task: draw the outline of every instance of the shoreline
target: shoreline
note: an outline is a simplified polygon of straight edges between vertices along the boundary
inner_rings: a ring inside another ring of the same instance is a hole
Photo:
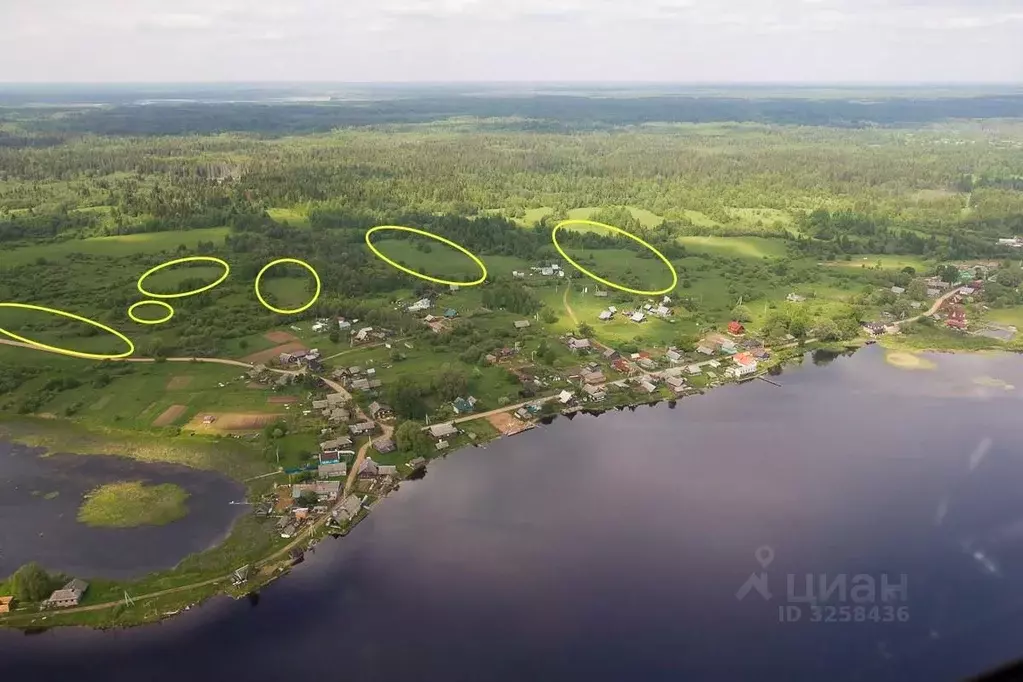
[[[239,600],[258,593],[260,589],[289,574],[293,566],[301,563],[305,552],[313,550],[327,535],[336,539],[346,537],[372,510],[375,505],[400,489],[400,485],[418,470],[413,468],[376,493],[364,496],[364,506],[354,518],[338,527],[328,527],[329,513],[308,526],[302,534],[282,544],[274,533],[268,552],[247,556],[238,564],[251,566],[250,578],[240,585],[232,584],[232,572],[219,574],[204,580],[131,596],[134,601],[147,604],[125,604],[123,599],[79,606],[63,610],[16,610],[7,615],[0,615],[0,627],[30,631],[45,630],[61,627],[86,627],[103,630],[131,628],[162,621],[198,606],[212,597],[223,595]],[[651,400],[630,400],[608,405],[580,405],[535,419],[522,429],[509,434],[497,433],[478,437],[466,445],[476,447],[553,423],[560,415],[570,419],[580,413],[596,416],[609,412],[667,403],[676,404],[683,399],[701,395],[720,386],[733,383],[740,384],[770,376],[772,369],[802,362],[807,353],[823,350],[841,354],[853,353],[869,344],[869,339],[858,338],[851,341],[798,343],[779,350],[761,365],[764,369],[749,377],[722,381],[673,397],[661,397]],[[257,523],[252,513],[238,518],[221,543],[203,552],[186,557],[173,569],[152,574],[138,583],[157,582],[171,575],[191,558],[222,552],[227,544],[236,539],[239,526]],[[265,478],[241,481],[250,502],[282,472],[269,472]],[[936,352],[951,353],[978,352],[966,349],[944,349],[932,351],[903,351],[913,353]],[[50,447],[8,436],[8,440],[52,451]],[[464,447],[434,456],[423,467],[428,469],[429,462],[462,451]],[[132,583],[117,582],[127,593]],[[899,350],[879,342],[887,352]],[[4,420],[0,419],[0,436],[4,431]],[[112,618],[102,618],[102,614],[111,614]],[[59,420],[45,420],[50,425]]]

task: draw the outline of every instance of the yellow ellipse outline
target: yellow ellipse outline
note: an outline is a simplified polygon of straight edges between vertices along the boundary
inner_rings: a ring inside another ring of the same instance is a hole
[[[559,222],[551,232],[552,241],[559,254],[565,258],[576,269],[598,282],[615,289],[638,295],[652,296],[666,294],[674,290],[678,283],[678,276],[674,267],[661,251],[639,237],[628,232],[621,228],[589,220],[574,219]],[[632,289],[604,279],[589,271],[577,263],[568,255],[557,241],[556,234],[559,229],[570,224],[583,224],[606,228],[623,235],[637,242],[655,254],[670,270],[673,280],[671,285],[661,290],[642,290]]]
[[[321,291],[321,281],[319,275],[313,267],[304,261],[293,258],[282,258],[270,262],[260,270],[256,277],[254,286],[257,298],[262,305],[273,312],[286,315],[302,312],[312,306],[319,298]],[[291,263],[299,265],[306,268],[314,277],[316,284],[316,291],[312,299],[305,305],[296,309],[281,309],[271,306],[263,297],[260,291],[260,281],[265,272],[270,268],[281,263]]]
[[[219,258],[207,256],[194,256],[171,260],[146,271],[138,280],[137,287],[141,294],[149,297],[159,299],[175,299],[195,295],[211,289],[217,286],[227,279],[230,273],[230,265],[225,261]],[[159,294],[147,291],[142,286],[143,281],[149,276],[162,269],[183,263],[196,261],[212,262],[225,267],[225,272],[219,279],[208,285],[188,292],[173,294]]]
[[[132,304],[128,309],[127,313],[130,319],[140,324],[151,325],[156,325],[164,323],[168,321],[174,316],[175,312],[172,306],[165,302],[160,300],[144,300]],[[168,313],[166,317],[158,320],[147,320],[136,317],[134,314],[135,309],[144,305],[153,305],[164,306]]]
[[[486,280],[488,273],[486,266],[480,258],[462,246],[442,236],[420,229],[402,226],[384,225],[371,228],[366,232],[365,237],[366,244],[375,255],[386,263],[409,275],[434,283],[452,286],[467,287],[480,285]],[[481,269],[482,273],[480,278],[471,282],[459,282],[437,278],[414,271],[401,265],[384,255],[372,244],[370,237],[374,232],[382,230],[395,230],[415,234],[436,240],[454,248],[467,256]]]
[[[61,310],[38,305],[8,302],[0,304],[0,308],[7,307],[39,311],[54,314],[86,323],[112,334],[128,344],[129,350],[119,354],[97,354],[81,352],[48,345],[23,337],[0,327],[0,332],[16,341],[26,344],[34,348],[79,358],[101,360],[114,360],[129,357],[135,352],[135,345],[129,338],[120,332],[97,321]]]

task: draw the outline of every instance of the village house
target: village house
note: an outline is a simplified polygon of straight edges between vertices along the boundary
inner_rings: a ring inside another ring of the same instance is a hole
[[[715,352],[713,348],[707,345],[701,344],[696,349],[698,353],[706,355],[712,356]]]
[[[864,331],[871,336],[879,336],[885,334],[885,324],[878,322],[868,322],[863,324]]]
[[[656,386],[648,380],[641,380],[638,385],[641,390],[647,393],[652,393],[656,390]]]
[[[727,369],[725,372],[736,378],[750,375],[756,372],[757,368],[757,362],[755,358],[748,353],[745,352],[736,354],[733,359],[735,364]]]
[[[424,298],[407,307],[407,312],[411,313],[415,313],[429,309],[432,304],[429,298]]]
[[[398,474],[397,465],[378,465],[378,476],[385,477],[396,477]]]
[[[720,350],[725,353],[729,354],[733,354],[737,352],[738,348],[735,342],[727,339],[722,341],[720,345]]]
[[[338,318],[338,327],[340,331],[344,331],[350,329],[353,323],[347,321],[343,318]]]
[[[518,278],[524,278],[526,273],[520,271],[514,270],[512,272],[513,277]]]
[[[354,435],[361,435],[371,433],[376,430],[377,426],[375,422],[365,422],[354,424],[349,427],[350,432]]]
[[[589,396],[590,400],[597,402],[603,401],[606,397],[606,392],[602,389],[592,385],[587,385],[583,387],[583,391]]]
[[[449,441],[442,439],[436,442],[435,446],[435,450],[439,451],[445,449],[449,447]]]
[[[686,368],[687,372],[691,375],[698,375],[702,373],[702,370],[699,364],[691,364]]]
[[[373,327],[364,327],[357,332],[354,337],[354,341],[358,343],[363,343],[369,340],[369,334],[373,331]]]
[[[393,417],[393,410],[387,405],[374,401],[369,406],[369,410],[371,417],[375,420],[381,420]]]
[[[426,465],[426,459],[422,457],[416,457],[408,462],[407,464],[410,468],[414,469],[418,467]]]
[[[54,591],[48,599],[42,605],[47,608],[65,608],[78,606],[82,598],[88,589],[89,585],[87,582],[76,578],[71,580],[61,589]]]
[[[347,464],[344,462],[338,462],[330,464],[322,464],[317,468],[318,478],[333,478],[346,476],[347,472]]]
[[[346,522],[349,521],[357,516],[362,507],[362,501],[354,495],[349,495],[342,503],[337,511],[337,517]]]
[[[573,400],[574,394],[566,390],[564,390],[557,396],[556,400],[563,405],[567,405]]]
[[[636,362],[639,366],[646,370],[654,370],[657,366],[655,362],[651,359],[647,357],[642,357]]]
[[[598,314],[598,319],[602,321],[608,321],[612,319],[614,315],[611,311],[605,310]]]
[[[370,380],[365,378],[360,378],[352,381],[350,386],[353,390],[357,390],[364,391],[369,390],[370,386]]]
[[[946,325],[949,327],[962,331],[967,329],[966,310],[961,306],[954,306],[950,309]]]
[[[456,309],[450,308],[444,311],[444,318],[448,319],[452,319],[457,317],[458,313]]]
[[[631,373],[633,368],[628,361],[623,358],[619,357],[612,362],[612,365],[616,371],[626,374]]]
[[[347,402],[348,398],[345,394],[339,393],[333,393],[326,396],[326,400],[329,406],[333,407],[342,405]]]
[[[605,290],[601,290],[599,289],[595,291],[593,295],[596,297],[604,298],[608,297],[608,292]]]
[[[10,613],[13,609],[15,605],[13,596],[0,596],[0,614]]]
[[[739,322],[734,320],[728,323],[728,332],[733,335],[741,335],[745,333],[745,329],[743,325]]]
[[[671,376],[666,379],[666,382],[671,389],[676,393],[680,393],[684,391],[686,382],[684,378],[675,376]]]
[[[591,348],[591,345],[589,339],[578,339],[570,337],[567,342],[568,348],[574,351],[587,350]]]
[[[368,456],[362,463],[358,472],[358,478],[364,480],[374,478],[379,474],[379,465]]]
[[[281,538],[285,539],[289,539],[293,537],[296,532],[296,528],[294,524],[287,524],[280,534]]]
[[[928,297],[935,298],[939,297],[941,294],[941,290],[937,288],[928,288],[926,292]]]
[[[313,400],[312,405],[313,409],[320,410],[328,409],[330,404],[327,400]]]
[[[457,397],[452,403],[453,408],[457,414],[465,414],[473,411],[477,402],[478,402],[476,398],[470,395],[468,398]]]
[[[661,305],[652,310],[652,314],[654,314],[660,317],[665,318],[669,317],[672,313],[671,309],[663,305]]]
[[[645,314],[639,311],[634,312],[629,318],[632,322],[641,323],[645,320]]]
[[[530,327],[530,322],[527,320],[522,320],[516,321],[513,323],[515,329],[521,329]]]
[[[334,500],[338,497],[341,486],[341,481],[318,481],[316,482],[296,484],[292,486],[292,499],[296,500],[308,493],[314,493],[321,501],[326,500],[330,501]]]
[[[620,357],[619,353],[613,349],[609,348],[603,352],[602,356],[606,361],[612,362]]]
[[[348,422],[352,416],[348,410],[339,408],[337,408],[327,411],[326,415],[330,422],[336,424]]]
[[[388,453],[392,452],[397,448],[392,438],[384,437],[373,442],[373,445],[376,450],[381,453]]]
[[[581,374],[582,378],[585,384],[592,385],[601,384],[606,382],[605,375],[599,369],[594,371],[586,371]]]
[[[351,447],[352,443],[351,439],[347,437],[341,437],[336,439],[325,441],[320,444],[321,452],[321,463],[330,463],[331,460],[324,460],[323,457],[328,457],[334,454],[335,458],[332,461],[337,461],[337,456],[341,450]]]
[[[457,428],[451,423],[450,422],[441,424],[431,425],[428,429],[431,435],[436,438],[443,438],[457,436],[459,432]]]
[[[797,294],[793,292],[788,294],[786,298],[787,301],[796,303],[805,301],[806,299],[805,297]]]

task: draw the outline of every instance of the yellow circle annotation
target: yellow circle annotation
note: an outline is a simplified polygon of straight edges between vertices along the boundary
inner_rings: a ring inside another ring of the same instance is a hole
[[[674,267],[662,252],[641,238],[615,226],[588,220],[576,219],[561,221],[553,229],[551,235],[553,243],[558,252],[574,267],[581,272],[596,281],[609,287],[636,295],[653,296],[670,293],[678,285],[678,276]],[[634,289],[606,280],[587,270],[571,258],[557,241],[557,231],[563,227],[575,224],[587,225],[605,228],[625,236],[637,242],[655,254],[668,268],[672,276],[672,283],[667,287],[660,290],[644,290]]]
[[[0,333],[33,348],[78,358],[100,360],[114,360],[129,357],[135,352],[135,345],[129,338],[120,332],[97,321],[72,313],[48,307],[30,304],[7,302],[0,304],[0,308],[15,308],[43,312],[60,316],[86,323],[113,335],[126,343],[128,347],[127,351],[117,354],[99,354],[82,352],[49,345],[20,336],[8,330],[0,328]]]
[[[319,298],[321,291],[321,281],[319,275],[313,267],[304,261],[292,258],[283,258],[272,261],[264,266],[257,275],[255,281],[255,293],[260,303],[273,312],[284,315],[296,314],[304,311],[311,307]],[[260,291],[260,282],[265,272],[272,267],[284,263],[291,263],[304,267],[313,275],[316,285],[316,290],[311,300],[299,308],[291,309],[282,309],[274,307],[265,300]]]
[[[226,280],[230,273],[230,265],[225,261],[219,258],[208,256],[194,256],[176,259],[163,263],[145,272],[138,280],[137,287],[141,294],[149,297],[159,299],[171,299],[182,298],[198,294],[209,290],[217,286]],[[210,262],[224,267],[224,272],[221,277],[212,283],[194,290],[181,293],[169,294],[161,294],[148,291],[143,287],[143,283],[146,278],[166,268],[176,265],[190,262]]]
[[[480,285],[487,279],[488,273],[486,266],[480,258],[459,244],[437,234],[415,228],[402,226],[385,225],[374,227],[365,233],[366,244],[375,255],[386,263],[407,274],[428,281],[439,284],[452,286],[467,287]],[[469,257],[480,269],[482,273],[478,279],[470,282],[464,282],[441,279],[420,273],[403,266],[381,253],[371,242],[371,235],[378,231],[385,231],[387,230],[401,231],[430,238],[452,247]]]
[[[163,301],[157,300],[144,300],[132,304],[128,309],[127,313],[130,319],[140,324],[149,325],[156,325],[164,323],[168,321],[173,317],[175,312],[172,306]],[[139,306],[154,305],[164,307],[167,312],[166,317],[152,320],[140,318],[135,315],[135,311]]]

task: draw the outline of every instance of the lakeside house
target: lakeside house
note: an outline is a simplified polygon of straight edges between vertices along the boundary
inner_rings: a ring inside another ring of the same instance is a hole
[[[593,402],[598,402],[603,401],[606,397],[606,392],[602,389],[596,386],[590,385],[585,385],[583,390]]]
[[[296,526],[293,524],[288,524],[282,529],[280,534],[281,538],[285,539],[289,539],[295,535],[296,531]]]
[[[458,436],[459,431],[452,423],[448,422],[446,423],[438,424],[430,426],[428,430],[433,437],[438,438],[444,438]]]
[[[574,394],[564,389],[557,397],[558,402],[563,405],[567,405],[573,400]]]
[[[605,375],[599,369],[592,371],[586,371],[582,372],[581,377],[584,383],[589,385],[602,384],[606,382]]]
[[[82,598],[88,589],[90,584],[80,579],[75,578],[70,581],[61,589],[54,591],[48,599],[42,604],[46,608],[66,608],[78,606]]]
[[[0,596],[0,614],[9,613],[13,610],[14,606],[14,596]]]
[[[757,361],[752,355],[746,352],[742,352],[737,354],[733,359],[735,364],[725,372],[737,378],[750,375],[756,372],[757,368]]]
[[[649,381],[645,380],[641,380],[638,385],[640,389],[649,394],[656,391],[656,386]]]
[[[362,501],[354,495],[349,495],[342,503],[336,513],[336,518],[342,518],[343,521],[349,521],[354,518],[358,514],[362,507]]]
[[[684,378],[676,376],[671,376],[666,379],[667,384],[676,394],[684,391],[686,387],[686,382]]]
[[[368,456],[362,463],[359,469],[358,474],[359,479],[377,478],[379,471],[379,465]]]

